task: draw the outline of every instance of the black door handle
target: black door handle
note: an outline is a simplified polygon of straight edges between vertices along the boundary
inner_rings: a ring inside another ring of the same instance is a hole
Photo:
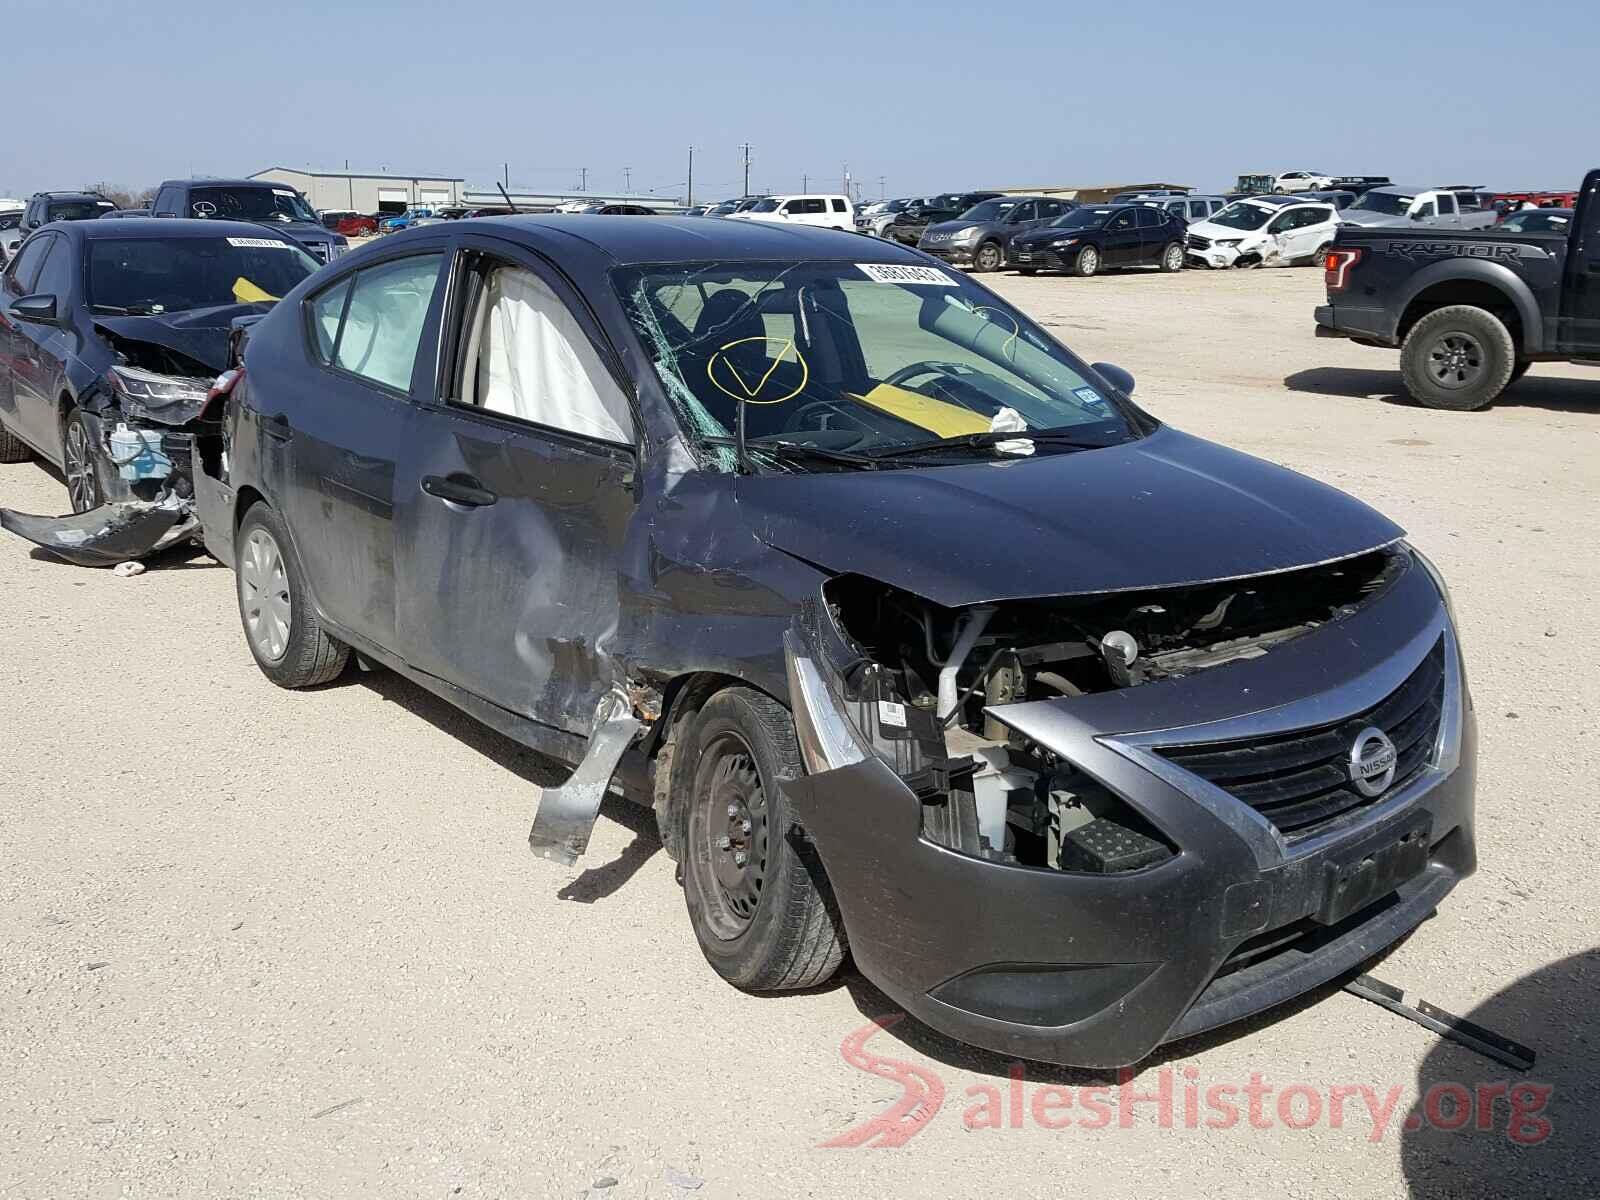
[[[269,436],[281,441],[288,441],[292,436],[292,431],[286,414],[281,413],[266,419],[262,422],[262,429]]]
[[[454,473],[448,476],[427,475],[421,479],[421,488],[427,494],[443,500],[469,507],[482,507],[494,504],[498,498],[495,493],[483,487],[480,481],[469,475]]]

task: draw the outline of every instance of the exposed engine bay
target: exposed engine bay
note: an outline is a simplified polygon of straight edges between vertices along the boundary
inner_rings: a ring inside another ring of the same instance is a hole
[[[834,630],[841,639],[836,683],[849,716],[876,753],[887,761],[923,802],[925,837],[965,853],[1017,865],[1095,873],[1137,870],[1168,858],[1176,849],[1132,807],[1048,749],[1015,732],[993,714],[998,706],[1180,681],[1190,675],[1272,653],[1278,647],[1352,614],[1391,584],[1405,568],[1405,552],[1389,547],[1327,564],[1250,578],[1156,590],[1003,602],[952,610],[856,574],[837,577],[823,587]]]

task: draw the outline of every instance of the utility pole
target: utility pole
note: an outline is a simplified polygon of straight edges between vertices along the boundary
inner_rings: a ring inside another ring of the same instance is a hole
[[[745,143],[740,146],[743,152],[743,171],[744,173],[743,196],[749,196],[749,178],[750,152],[752,147],[749,143]]]
[[[847,162],[842,165],[842,192],[848,197],[852,195],[851,190],[851,179]]]
[[[880,185],[880,199],[886,199],[886,176],[880,176],[878,181]]]
[[[692,145],[688,147],[688,173],[687,196],[686,207],[693,207],[693,169],[694,149]]]
[[[625,183],[624,190],[624,194],[631,194],[631,167],[624,167],[623,170]]]
[[[587,167],[580,167],[580,182],[578,190],[582,192],[586,191],[586,185]]]
[[[809,192],[809,178],[808,174],[803,174],[802,192]]]
[[[509,191],[509,164],[504,162],[503,167],[504,185],[507,191]]]

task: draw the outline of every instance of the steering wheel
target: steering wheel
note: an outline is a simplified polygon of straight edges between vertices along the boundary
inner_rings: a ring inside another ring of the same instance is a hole
[[[837,413],[842,411],[839,401],[826,399],[809,401],[800,405],[789,417],[781,432],[788,433],[807,431],[806,421],[814,413]],[[820,432],[823,427],[819,424],[810,428]]]
[[[965,372],[959,365],[935,360],[926,360],[910,364],[897,370],[884,380],[883,385],[902,387],[907,381],[923,375],[959,375]]]

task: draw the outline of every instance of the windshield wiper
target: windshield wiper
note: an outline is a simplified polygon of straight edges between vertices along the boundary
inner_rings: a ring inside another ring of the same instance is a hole
[[[878,464],[873,457],[798,443],[778,441],[748,441],[747,452],[766,454],[775,458],[800,462],[807,461],[824,462],[864,469],[876,469]],[[737,445],[737,439],[715,437],[703,439],[713,445]]]
[[[873,459],[886,459],[928,453],[952,451],[989,449],[1002,442],[1026,441],[1086,450],[1105,448],[1112,443],[1084,439],[1069,429],[1047,429],[1001,432],[978,432],[870,452]]]

